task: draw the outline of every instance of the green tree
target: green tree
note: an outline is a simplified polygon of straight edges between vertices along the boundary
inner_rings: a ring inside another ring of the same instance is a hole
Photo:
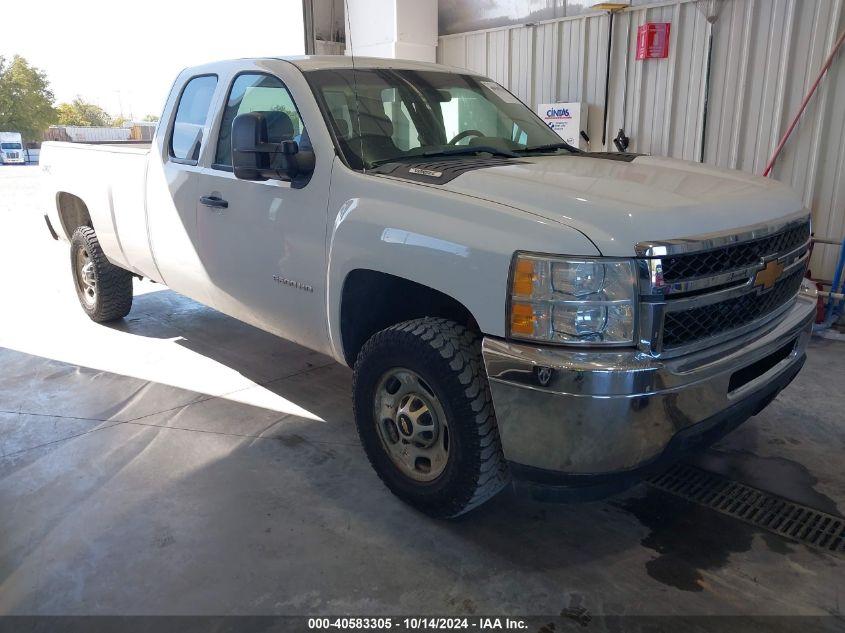
[[[112,125],[115,127],[122,127],[125,123],[129,122],[129,118],[122,116],[119,115],[112,120]]]
[[[86,102],[78,95],[72,102],[59,104],[57,108],[59,124],[71,126],[96,127],[107,127],[112,125],[112,119],[108,113],[100,107],[94,104]]]
[[[57,114],[53,106],[54,98],[45,73],[29,64],[22,56],[15,55],[10,63],[0,55],[0,130],[20,132],[26,141],[40,141],[47,128],[57,120]]]
[[[159,116],[150,114],[147,114],[143,119],[143,121],[150,122],[158,122],[159,120]]]

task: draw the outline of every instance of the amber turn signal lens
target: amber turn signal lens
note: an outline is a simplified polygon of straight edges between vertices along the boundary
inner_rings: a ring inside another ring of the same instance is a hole
[[[535,278],[535,269],[533,261],[524,259],[517,259],[513,280],[512,289],[513,294],[519,296],[530,296],[533,290]]]
[[[513,302],[511,306],[511,334],[533,335],[535,327],[534,310],[532,304]]]

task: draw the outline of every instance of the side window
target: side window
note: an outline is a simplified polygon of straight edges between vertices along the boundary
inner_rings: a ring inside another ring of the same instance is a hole
[[[515,122],[513,124],[511,140],[517,143],[524,145],[528,144],[528,136],[526,132]]]
[[[176,112],[170,143],[170,156],[175,159],[188,162],[196,162],[199,157],[203,132],[208,116],[212,99],[217,83],[217,76],[206,75],[193,78],[187,84],[182,92]]]
[[[307,137],[303,139],[304,127],[290,93],[279,79],[270,75],[251,73],[238,75],[232,84],[223,115],[218,138],[214,167],[231,167],[231,135],[233,120],[241,113],[260,112],[267,117],[269,141],[277,143],[286,140],[294,140],[302,144],[307,142]]]

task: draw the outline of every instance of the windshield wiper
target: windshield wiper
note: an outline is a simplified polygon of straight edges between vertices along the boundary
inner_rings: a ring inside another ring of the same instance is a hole
[[[560,149],[565,149],[572,153],[583,153],[582,150],[566,142],[561,142],[559,143],[547,144],[534,147],[519,149],[513,151],[523,153],[549,151]]]
[[[468,155],[482,153],[489,153],[494,155],[512,158],[519,157],[515,152],[489,146],[480,145],[476,146],[462,146],[439,150],[429,150],[418,154],[402,155],[385,159],[381,159],[370,163],[370,167],[374,168],[385,164],[397,162],[405,162],[436,157],[462,155]]]
[[[517,157],[518,155],[511,151],[485,145],[477,145],[473,146],[455,146],[457,147],[441,150],[430,150],[422,153],[421,156],[426,157],[439,156],[462,155],[481,153],[489,153],[495,155],[509,157]]]

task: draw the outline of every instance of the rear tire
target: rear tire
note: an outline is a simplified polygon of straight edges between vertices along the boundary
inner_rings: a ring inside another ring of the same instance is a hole
[[[363,347],[355,365],[353,383],[353,405],[359,437],[374,469],[386,486],[399,498],[430,516],[445,518],[458,516],[489,500],[509,483],[509,474],[502,450],[477,334],[454,322],[445,319],[423,318],[398,324],[375,334]]]
[[[87,226],[81,226],[76,229],[71,240],[70,258],[76,291],[81,307],[94,322],[105,322],[117,320],[126,316],[131,310],[133,298],[132,274],[108,261],[92,228]]]

